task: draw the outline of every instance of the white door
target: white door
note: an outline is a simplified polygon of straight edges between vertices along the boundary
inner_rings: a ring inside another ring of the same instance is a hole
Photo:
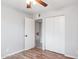
[[[25,50],[27,50],[35,47],[35,21],[33,19],[29,18],[26,17],[25,20]]]
[[[54,17],[46,18],[46,22],[44,23],[46,23],[45,27],[46,25],[45,31],[46,29],[45,33],[46,31],[46,37],[45,35],[46,43],[46,49],[52,51],[59,53],[65,54],[64,53],[65,48],[64,50],[65,46],[65,17],[63,16],[57,16],[59,17]]]

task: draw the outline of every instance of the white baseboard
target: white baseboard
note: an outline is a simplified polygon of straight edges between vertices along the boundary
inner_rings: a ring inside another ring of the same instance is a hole
[[[5,56],[0,59],[2,59],[15,54],[19,53],[25,50],[26,49],[23,49],[21,50],[8,54]]]
[[[76,59],[79,57],[72,56],[67,54],[64,55],[67,57],[73,58]]]
[[[15,54],[22,52],[22,51],[31,49],[33,48],[28,48],[30,49],[24,49],[11,53],[6,55],[6,56],[0,58],[2,59]]]
[[[64,54],[64,56],[76,59],[78,59],[78,57],[69,55],[67,54],[64,53],[66,52],[62,53],[58,53],[61,54]],[[52,51],[54,52],[56,51]],[[46,48],[46,50],[47,50],[47,49]],[[49,51],[50,51],[50,50],[49,49]],[[56,52],[57,53],[59,52]]]
[[[25,48],[24,50],[28,50],[33,48],[35,47],[30,47],[32,48],[26,48],[28,49]]]

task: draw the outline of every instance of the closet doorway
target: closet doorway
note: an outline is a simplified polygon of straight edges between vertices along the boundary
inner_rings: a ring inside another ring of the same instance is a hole
[[[35,20],[35,48],[39,48],[42,49],[42,19],[37,19],[39,20]]]

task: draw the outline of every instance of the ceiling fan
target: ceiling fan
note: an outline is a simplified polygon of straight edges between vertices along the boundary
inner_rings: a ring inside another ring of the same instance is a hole
[[[30,0],[26,1],[27,5],[26,6],[27,8],[31,8],[32,3],[36,2],[37,3],[38,3],[43,6],[46,7],[47,7],[48,4],[46,3],[42,0]]]

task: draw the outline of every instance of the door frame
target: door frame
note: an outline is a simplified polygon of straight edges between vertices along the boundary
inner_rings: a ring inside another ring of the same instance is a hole
[[[43,39],[43,50],[46,50],[46,34],[45,36],[46,32],[45,33],[46,29],[45,31],[46,27],[45,25],[46,25],[45,21],[46,23],[46,18],[57,17],[62,16],[66,17],[63,15],[58,15],[56,16],[50,16],[42,18],[42,21],[43,25],[42,23],[43,28],[42,26],[43,36],[44,36]],[[64,54],[65,54],[65,52],[61,53]],[[64,26],[65,26],[65,25],[64,24]],[[64,31],[65,31],[65,30],[64,29]],[[65,35],[65,34],[64,33],[64,35]],[[65,51],[65,48],[64,49]]]

